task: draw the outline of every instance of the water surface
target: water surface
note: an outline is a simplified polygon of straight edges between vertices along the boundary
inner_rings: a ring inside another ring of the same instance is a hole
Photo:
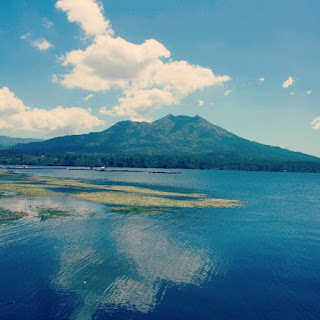
[[[167,175],[142,173],[47,170],[32,170],[32,174],[56,177],[86,179],[102,183],[127,184],[167,191],[205,193],[213,197],[242,200],[246,205],[235,208],[182,208],[164,211],[157,215],[139,214],[123,214],[112,212],[108,206],[66,197],[45,198],[0,198],[1,208],[32,211],[39,206],[76,210],[79,215],[61,219],[42,221],[30,217],[7,225],[0,226],[0,319],[239,319],[320,319],[320,176],[316,174],[208,171],[186,170],[180,175]]]

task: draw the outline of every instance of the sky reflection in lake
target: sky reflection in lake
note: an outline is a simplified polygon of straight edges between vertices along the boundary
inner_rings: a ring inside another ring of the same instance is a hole
[[[102,235],[103,230],[99,230],[101,244],[97,247],[97,235],[88,237],[88,232],[80,228],[73,231],[71,241],[61,247],[57,253],[60,263],[59,271],[52,278],[51,283],[56,291],[70,290],[76,293],[83,302],[81,308],[74,310],[71,317],[78,318],[88,317],[95,310],[109,311],[122,309],[137,312],[146,313],[151,311],[160,303],[168,287],[182,287],[190,285],[201,286],[211,279],[215,271],[215,262],[210,254],[195,241],[193,242],[188,241],[179,229],[177,221],[171,221],[171,217],[165,215],[161,218],[144,215],[122,215],[110,214],[109,223],[102,218],[101,223],[106,223],[106,233]],[[102,242],[107,244],[110,248],[101,248]],[[62,234],[62,243],[66,235]]]

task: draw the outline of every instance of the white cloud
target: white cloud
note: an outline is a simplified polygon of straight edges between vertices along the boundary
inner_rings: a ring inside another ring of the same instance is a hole
[[[25,131],[36,131],[41,132],[49,136],[58,135],[80,133],[96,126],[104,124],[104,122],[91,114],[91,110],[89,108],[88,110],[76,107],[70,108],[66,108],[59,106],[53,109],[49,110],[28,107],[6,87],[0,88],[0,130],[10,130],[17,131],[17,129]]]
[[[264,77],[261,77],[257,79],[258,84],[260,85],[264,83],[265,79]]]
[[[68,88],[78,87],[84,89],[94,91],[105,91],[115,87],[123,89],[123,95],[119,100],[119,104],[113,107],[114,114],[121,116],[129,116],[133,119],[144,117],[150,110],[166,105],[179,104],[182,99],[190,93],[202,88],[230,80],[229,76],[216,76],[210,69],[192,65],[184,61],[161,61],[170,57],[170,52],[158,41],[151,39],[140,45],[130,43],[121,38],[114,38],[108,35],[98,35],[92,45],[85,50],[78,50],[67,53],[64,59],[63,65],[73,67],[72,72],[62,77],[61,84]]]
[[[111,111],[104,108],[100,109],[102,114],[111,114],[122,116],[128,116],[132,119],[144,118],[149,111],[162,106],[179,104],[183,98],[195,91],[230,80],[230,76],[216,76],[211,69],[191,64],[185,61],[174,61],[170,60],[171,53],[166,47],[156,40],[150,39],[141,44],[131,43],[120,37],[114,38],[111,33],[106,33],[100,32],[90,32],[96,35],[91,44],[84,50],[75,50],[67,53],[63,58],[63,66],[72,68],[70,72],[61,76],[60,83],[67,88],[80,88],[96,92],[105,91],[116,88],[122,90],[122,94],[117,105],[112,107]],[[56,6],[67,3],[70,12],[79,10],[77,1],[65,0],[59,0]],[[102,7],[91,0],[86,0],[85,2],[95,3],[102,17]],[[79,18],[72,20],[68,15],[69,21],[83,21]],[[82,26],[84,30],[88,33],[87,27]]]
[[[36,48],[41,51],[45,51],[49,49],[54,47],[53,44],[48,41],[44,38],[36,40],[34,40],[30,39],[31,32],[29,32],[21,36],[20,37],[21,40],[25,40],[29,42],[30,44]]]
[[[229,80],[228,76],[216,77],[210,69],[202,68],[198,66],[192,66],[183,60],[178,62],[160,63],[155,69],[151,68],[151,74],[146,73],[146,78],[143,77],[132,82],[133,83],[128,89],[124,90],[123,96],[119,100],[119,104],[113,107],[114,113],[119,116],[130,116],[131,119],[145,119],[146,114],[152,110],[164,106],[175,105],[179,104],[184,97],[200,88],[223,82]],[[146,80],[150,82],[143,85]]]
[[[150,110],[151,106],[154,108],[159,108],[164,105],[169,105],[177,103],[175,99],[170,91],[162,90],[155,88],[151,89],[141,90],[129,90],[125,91],[124,96],[119,99],[119,105],[114,106],[111,111],[105,108],[101,108],[100,113],[106,115],[112,115],[125,116],[129,115],[131,119],[137,121],[146,120],[145,114]]]
[[[296,81],[290,76],[287,80],[283,82],[282,86],[283,88],[287,88],[292,85],[294,85],[292,84]]]
[[[204,105],[204,101],[203,100],[199,100],[198,102],[199,106],[203,106]]]
[[[93,91],[104,91],[110,89],[111,86],[128,87],[130,81],[138,79],[144,70],[146,76],[154,71],[147,68],[158,62],[160,57],[169,57],[170,53],[164,46],[155,40],[148,40],[139,46],[128,42],[121,38],[113,38],[107,35],[100,35],[95,38],[94,43],[85,50],[77,50],[67,53],[63,61],[63,66],[73,66],[72,72],[64,76],[62,82],[64,86],[69,88],[76,87]],[[138,81],[143,81],[142,77]]]
[[[314,130],[320,130],[320,116],[317,117],[313,120],[311,124]]]
[[[21,40],[24,40],[30,37],[31,33],[32,32],[29,32],[21,36],[20,37]]]
[[[108,33],[113,35],[113,31],[109,21],[104,18],[103,11],[103,7],[101,2],[93,0],[58,0],[55,7],[67,13],[68,21],[79,23],[81,27],[87,35],[91,35],[91,36]]]
[[[312,92],[312,90],[307,90],[304,92],[308,95],[310,95]]]
[[[52,46],[54,45],[49,42],[44,38],[41,39],[37,40],[31,42],[33,46],[37,48],[37,49],[41,51],[45,51],[55,46]]]
[[[111,108],[111,110],[106,107],[102,107],[99,112],[101,113],[99,114],[106,115],[114,115],[114,112]]]
[[[88,102],[86,101],[88,101],[95,96],[93,95],[95,94],[90,94],[88,95],[81,100]]]
[[[10,92],[9,88],[5,87],[3,87],[0,91],[0,110],[1,118],[5,116],[5,117],[19,113],[23,112],[26,108],[23,103],[22,100],[18,99],[13,92]]]
[[[231,94],[232,92],[232,90],[228,90],[226,91],[225,91],[224,95],[227,96]]]
[[[44,18],[43,21],[43,26],[48,29],[50,29],[53,25],[52,21],[48,20],[50,19]]]
[[[295,94],[295,92],[293,91],[289,93],[291,95],[289,96],[294,96]]]

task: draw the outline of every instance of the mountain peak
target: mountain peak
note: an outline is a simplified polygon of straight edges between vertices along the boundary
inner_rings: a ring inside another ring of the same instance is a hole
[[[187,123],[201,120],[202,121],[209,122],[202,118],[201,116],[197,115],[193,117],[192,116],[180,115],[175,116],[172,114],[168,114],[168,115],[158,120],[154,121],[155,122],[160,122],[168,120],[175,122],[183,122]]]

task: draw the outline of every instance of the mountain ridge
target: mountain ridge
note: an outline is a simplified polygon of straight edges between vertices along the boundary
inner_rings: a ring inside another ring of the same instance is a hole
[[[14,150],[25,152],[37,152],[50,153],[67,152],[90,153],[121,154],[181,154],[211,154],[217,156],[246,158],[247,159],[272,159],[302,161],[320,161],[319,158],[301,153],[292,151],[278,147],[270,146],[244,139],[222,128],[211,123],[205,119],[199,116],[191,117],[182,115],[176,116],[170,114],[162,118],[153,122],[137,122],[128,120],[119,122],[103,131],[79,135],[73,135],[55,138],[41,142],[34,142],[14,147]]]
[[[5,136],[1,135],[3,136],[0,136],[0,148],[5,148],[14,146],[18,144],[23,144],[33,142],[42,142],[43,140],[44,139],[28,138],[18,138]]]

